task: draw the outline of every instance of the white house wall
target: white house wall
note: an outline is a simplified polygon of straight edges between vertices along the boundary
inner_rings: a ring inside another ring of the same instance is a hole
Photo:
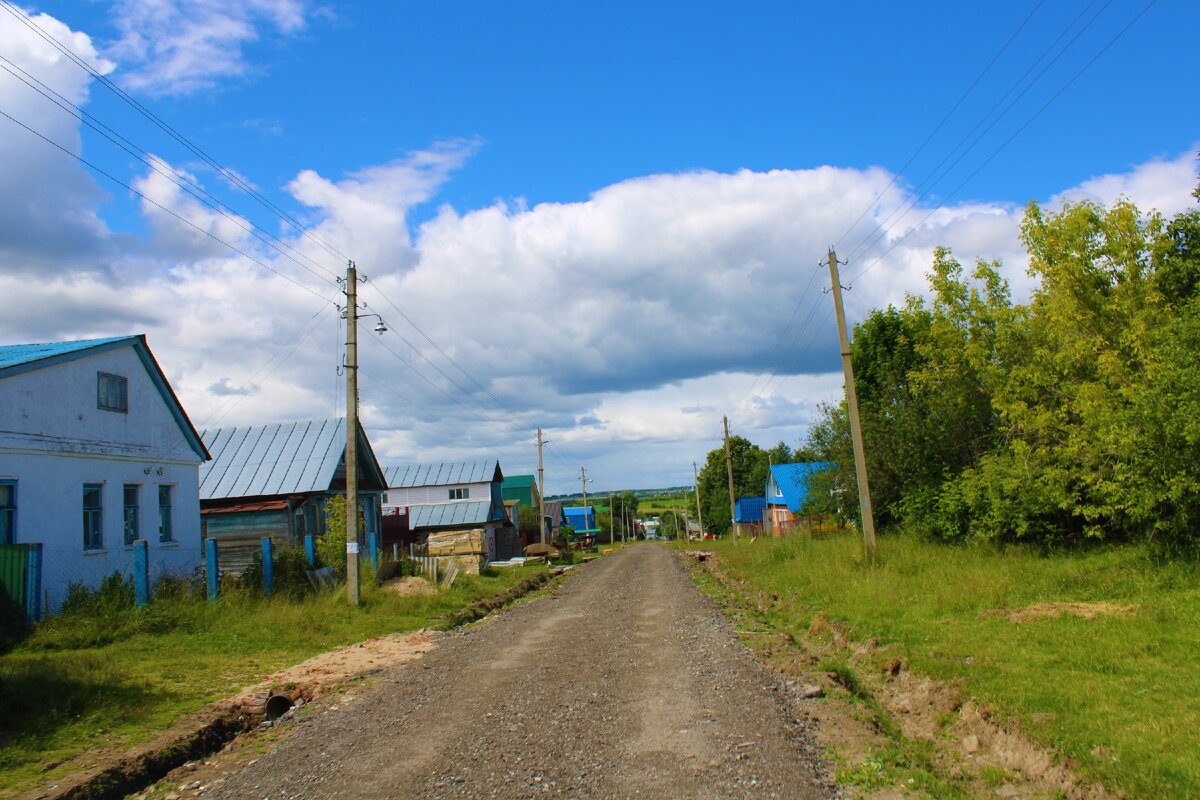
[[[491,482],[484,483],[458,484],[400,488],[389,488],[386,493],[386,505],[400,507],[416,505],[426,505],[453,502],[449,498],[451,489],[469,489],[469,497],[464,499],[471,501],[485,500],[494,502]]]
[[[16,481],[16,543],[43,543],[43,583],[52,610],[59,607],[71,581],[93,586],[114,572],[132,573],[133,548],[124,544],[124,484],[139,484],[139,516],[142,538],[147,540],[152,581],[163,573],[190,574],[201,562],[198,468],[200,456],[192,450],[133,347],[122,347],[0,379],[0,479]],[[83,485],[88,482],[102,485],[102,547],[86,549],[83,540]],[[128,414],[102,410],[97,408],[97,372],[119,375],[128,380]],[[173,542],[159,542],[158,486],[171,485]]]

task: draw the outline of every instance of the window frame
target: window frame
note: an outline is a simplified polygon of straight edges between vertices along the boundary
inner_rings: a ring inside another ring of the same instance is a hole
[[[101,371],[97,373],[97,409],[107,411],[128,414],[128,381],[127,377]],[[117,382],[113,384],[120,387],[119,405],[110,405],[108,394],[105,390],[106,381]]]
[[[84,483],[82,498],[83,546],[84,550],[102,550],[104,545],[103,532],[103,483]],[[87,504],[88,494],[94,490],[97,500],[95,506],[89,507]]]
[[[0,519],[7,517],[8,522],[7,529],[7,541],[4,534],[4,526],[0,524],[0,545],[7,544],[15,544],[17,540],[17,509],[18,505],[17,494],[17,479],[0,479],[0,487],[9,487],[11,502],[7,505],[0,505]]]
[[[159,543],[170,543],[175,542],[173,518],[174,512],[174,484],[158,484],[158,491]],[[164,490],[166,495],[167,503],[163,504]]]
[[[132,546],[135,541],[141,537],[141,517],[140,512],[141,490],[141,484],[135,484],[125,483],[123,487],[123,537],[125,546]],[[131,506],[129,496],[131,488],[133,492],[133,502]]]
[[[448,500],[466,500],[470,499],[470,487],[457,487],[448,489]]]

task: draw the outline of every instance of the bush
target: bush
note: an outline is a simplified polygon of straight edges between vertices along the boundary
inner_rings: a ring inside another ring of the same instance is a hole
[[[297,599],[302,598],[312,590],[307,575],[308,565],[303,547],[280,547],[273,549],[273,581],[272,594]],[[242,588],[252,593],[261,593],[263,589],[263,570],[261,552],[255,552],[249,565],[242,575],[239,582]]]

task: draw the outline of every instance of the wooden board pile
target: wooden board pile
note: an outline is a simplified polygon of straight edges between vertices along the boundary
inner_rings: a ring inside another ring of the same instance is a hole
[[[483,529],[471,529],[473,530],[448,531],[428,534],[428,555],[442,561],[456,563],[463,574],[478,575],[481,569],[488,561],[494,545],[489,541],[488,532]]]

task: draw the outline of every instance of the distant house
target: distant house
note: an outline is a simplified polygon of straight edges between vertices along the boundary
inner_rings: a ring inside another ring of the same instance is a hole
[[[509,558],[518,554],[519,546],[515,527],[506,513],[502,490],[504,475],[497,460],[480,460],[456,463],[389,467],[385,470],[387,489],[385,503],[385,519],[389,529],[406,532],[404,539],[394,542],[406,546],[410,543],[422,543],[430,532],[481,528],[489,532],[489,540],[495,538],[497,552],[490,557]],[[390,535],[385,537],[385,547],[394,543]]]
[[[93,587],[113,572],[132,573],[135,540],[146,540],[152,582],[163,573],[191,573],[201,562],[198,468],[210,456],[141,334],[136,336],[40,344],[0,346],[0,545],[42,543],[42,585],[51,610],[59,607],[71,582]]]
[[[774,535],[780,535],[793,529],[796,525],[797,517],[807,497],[807,479],[810,474],[828,469],[833,465],[828,462],[801,462],[788,464],[771,465],[766,482],[764,494],[766,509],[767,530]]]
[[[584,507],[564,507],[563,511],[567,519],[567,524],[573,527],[576,533],[594,533],[598,531],[595,508],[591,505]]]
[[[516,501],[529,507],[538,508],[540,497],[535,477],[531,475],[516,475],[504,477],[502,484],[503,501]]]
[[[346,492],[346,419],[333,419],[206,430],[201,434],[214,459],[200,471],[201,510],[206,537],[218,541],[221,571],[239,573],[257,552],[262,538],[270,537],[276,546],[301,546],[306,535],[324,535],[327,501]],[[385,486],[385,478],[361,425],[357,433],[358,496],[364,524],[361,535],[369,550],[381,527],[380,502]]]
[[[549,541],[554,542],[559,536],[559,529],[564,525],[568,524],[562,501],[544,501],[545,516],[548,521],[547,530]]]
[[[735,502],[734,521],[745,529],[763,530],[765,525],[766,502],[764,497],[759,496],[737,498]]]

